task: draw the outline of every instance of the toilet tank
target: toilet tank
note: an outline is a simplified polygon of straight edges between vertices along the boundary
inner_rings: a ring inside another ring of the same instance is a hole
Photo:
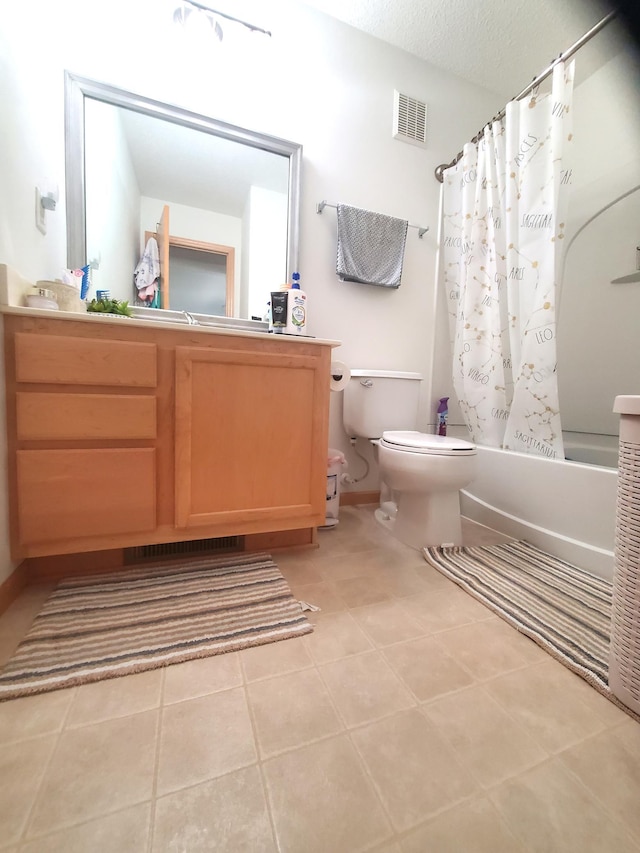
[[[343,409],[343,423],[347,435],[371,438],[379,438],[385,430],[416,430],[417,422],[420,387],[422,376],[418,373],[358,369],[351,371],[351,378],[344,390]]]

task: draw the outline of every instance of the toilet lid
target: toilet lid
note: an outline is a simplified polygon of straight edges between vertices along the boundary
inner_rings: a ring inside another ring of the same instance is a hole
[[[385,431],[382,436],[380,444],[386,447],[405,450],[411,452],[438,455],[476,455],[476,447],[472,443],[456,438],[423,433],[415,431]]]

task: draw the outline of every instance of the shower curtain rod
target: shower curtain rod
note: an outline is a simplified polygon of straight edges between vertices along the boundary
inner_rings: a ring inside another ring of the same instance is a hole
[[[511,100],[516,101],[520,100],[532,91],[550,75],[557,64],[569,58],[574,54],[595,35],[616,17],[618,13],[615,9],[607,15],[557,58],[521,92]],[[461,150],[450,163],[437,166],[434,172],[436,178],[441,184],[443,181],[443,172],[457,163],[464,156]],[[493,122],[498,121],[506,115],[506,108],[504,108],[490,120]],[[476,144],[483,134],[485,125],[470,141]]]

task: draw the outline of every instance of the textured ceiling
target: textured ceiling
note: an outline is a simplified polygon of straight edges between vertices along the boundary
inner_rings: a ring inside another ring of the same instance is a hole
[[[419,57],[440,68],[502,95],[507,99],[516,95],[557,57],[610,11],[611,7],[606,0],[298,0],[305,5],[315,8],[367,33]],[[591,50],[590,65],[598,65],[598,60]]]

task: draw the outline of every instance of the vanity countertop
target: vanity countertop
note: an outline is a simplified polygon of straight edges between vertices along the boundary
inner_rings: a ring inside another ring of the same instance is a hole
[[[276,339],[280,342],[302,343],[316,345],[329,346],[333,348],[341,346],[341,341],[311,337],[281,334],[276,335],[259,331],[203,325],[178,324],[172,321],[153,320],[109,314],[71,312],[5,305],[0,305],[0,312],[6,314],[29,317],[60,320],[67,320],[92,323],[121,325],[125,323],[129,326],[145,328],[171,329],[175,331],[183,330],[193,333],[255,338],[263,339],[267,337]]]

